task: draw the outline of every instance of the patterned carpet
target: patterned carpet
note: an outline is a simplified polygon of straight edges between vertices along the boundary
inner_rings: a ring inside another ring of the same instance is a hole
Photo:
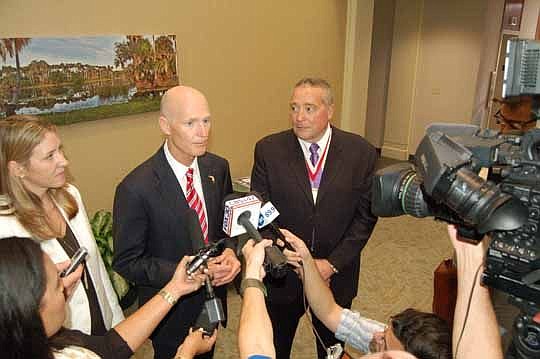
[[[409,307],[430,312],[433,292],[433,272],[442,259],[451,257],[452,252],[451,245],[447,237],[445,223],[435,221],[431,218],[419,219],[405,216],[390,218],[380,218],[370,240],[364,249],[362,255],[361,275],[358,295],[353,303],[353,309],[360,311],[363,315],[386,323],[391,315]],[[236,336],[241,302],[239,296],[231,289],[228,296],[229,310],[228,328],[220,330],[214,357],[218,359],[238,359],[237,341]],[[314,336],[305,315],[298,329],[293,346],[292,358],[309,359],[316,358]],[[136,358],[152,358],[151,347],[148,343],[136,353]],[[383,159],[378,167],[382,167],[395,161]]]

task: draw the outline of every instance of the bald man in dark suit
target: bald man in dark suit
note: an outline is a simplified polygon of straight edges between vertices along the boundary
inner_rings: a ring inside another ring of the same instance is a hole
[[[360,255],[371,234],[377,220],[370,209],[371,182],[377,158],[376,149],[360,136],[339,130],[329,124],[335,110],[330,85],[325,80],[307,78],[296,83],[290,103],[290,114],[292,129],[265,137],[256,144],[254,165],[251,178],[251,188],[273,203],[280,213],[278,220],[281,227],[289,230],[305,241],[315,259],[320,274],[330,287],[338,304],[349,309],[358,289]],[[289,272],[283,280],[267,279],[268,293],[267,305],[274,329],[274,341],[278,359],[288,358],[299,319],[305,312],[302,293],[302,283],[294,272]],[[317,342],[318,358],[326,358],[326,348],[338,342],[329,330],[313,316],[315,328],[324,343],[324,347]]]
[[[211,124],[209,106],[202,92],[186,86],[178,86],[169,90],[162,98],[159,122],[160,128],[167,140],[154,155],[132,171],[117,187],[114,203],[114,269],[137,286],[140,304],[144,303],[159,292],[168,302],[167,294],[160,290],[172,276],[178,263],[183,256],[194,254],[197,248],[224,237],[220,224],[223,217],[222,202],[224,197],[232,191],[228,161],[206,151]],[[202,309],[205,299],[204,289],[187,296],[182,297],[154,332],[152,338],[156,358],[172,358]],[[233,280],[240,270],[240,264],[231,248],[226,248],[222,254],[211,261],[209,268],[217,294],[225,304],[226,292],[224,285]],[[197,213],[204,243],[193,243],[202,239],[193,237],[188,218],[191,207]]]

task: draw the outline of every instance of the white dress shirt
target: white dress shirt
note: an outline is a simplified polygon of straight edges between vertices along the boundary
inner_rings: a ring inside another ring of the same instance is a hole
[[[189,168],[193,168],[193,182],[194,188],[198,195],[202,203],[202,205],[206,218],[208,218],[208,214],[207,214],[202,185],[198,164],[197,157],[195,158],[190,166],[186,166],[176,160],[171,153],[168,148],[168,140],[163,147],[166,159],[173,171],[184,194],[187,198],[186,192],[187,182],[186,174]]]
[[[324,152],[325,148],[329,147],[329,142],[331,139],[331,128],[329,123],[323,135],[320,140],[316,142],[319,146],[317,153],[319,154],[319,161],[323,161],[320,170],[324,171],[328,149],[326,151],[324,158],[321,158]],[[310,159],[311,156],[310,147],[312,143],[304,140],[300,138],[297,138],[300,144],[304,155],[305,160],[310,169],[312,173],[316,171],[316,166],[313,166]],[[312,188],[313,201],[316,203],[318,191],[318,188]]]

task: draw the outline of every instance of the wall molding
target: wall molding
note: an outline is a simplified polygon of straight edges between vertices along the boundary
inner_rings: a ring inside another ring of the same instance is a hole
[[[343,86],[342,94],[341,128],[347,131],[351,131],[352,115],[352,99],[353,85],[354,65],[356,46],[356,26],[357,16],[358,0],[347,0],[347,7],[346,33],[345,44],[344,63]]]

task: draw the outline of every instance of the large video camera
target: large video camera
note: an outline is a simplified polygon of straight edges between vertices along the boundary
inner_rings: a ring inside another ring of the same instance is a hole
[[[487,233],[493,238],[487,253],[485,270],[482,277],[483,283],[509,294],[511,303],[519,307],[521,312],[514,322],[514,332],[513,345],[507,354],[507,358],[540,358],[540,326],[531,319],[540,309],[540,129],[533,129],[521,135],[504,135],[491,130],[480,130],[478,126],[464,125],[435,124],[429,127],[414,156],[414,164],[404,163],[388,167],[376,173],[372,198],[372,210],[375,215],[389,217],[407,214],[417,217],[431,216],[458,225],[459,235],[478,242]],[[508,42],[503,89],[503,97],[515,98],[524,95],[532,97],[531,118],[538,118],[540,103],[540,42],[529,40],[513,39]],[[480,172],[486,172],[487,177],[480,177]]]
[[[538,231],[540,224],[540,129],[534,129],[521,136],[505,136],[466,125],[432,125],[418,147],[415,157],[415,164],[405,163],[392,166],[379,171],[375,176],[372,203],[372,210],[375,215],[386,217],[407,214],[417,217],[431,216],[457,225],[462,236],[478,241],[488,232],[494,237],[487,254],[486,270],[483,277],[484,283],[527,301],[540,303],[540,235]],[[477,174],[483,167],[489,169],[488,182]]]
[[[486,256],[486,266],[482,279],[485,284],[510,294],[512,303],[523,311],[514,324],[517,331],[514,342],[521,358],[532,358],[540,352],[540,327],[530,319],[539,311],[540,293],[540,129],[533,129],[523,135],[502,135],[489,130],[481,131],[478,127],[469,125],[431,125],[415,153],[415,163],[400,163],[378,171],[374,178],[372,201],[372,211],[377,216],[390,217],[408,214],[417,217],[431,216],[457,225],[460,235],[477,242],[486,234],[491,234],[493,238]],[[483,169],[488,169],[488,181],[477,174]]]

